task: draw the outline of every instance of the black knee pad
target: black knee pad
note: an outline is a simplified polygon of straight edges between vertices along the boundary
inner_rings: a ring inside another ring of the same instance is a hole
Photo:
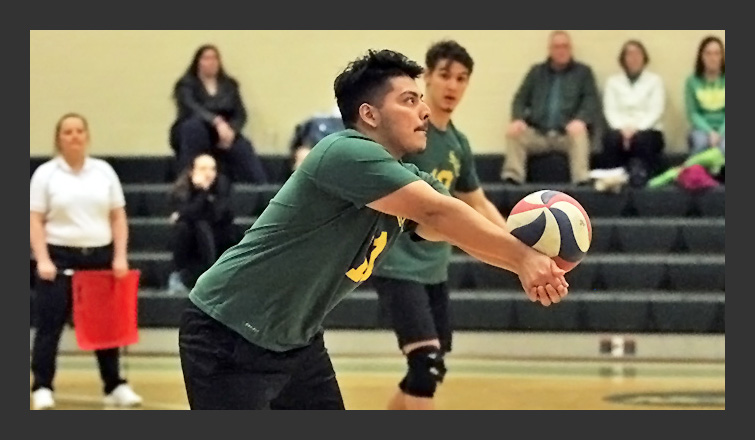
[[[442,351],[436,347],[430,346],[426,346],[415,349],[407,355],[408,367],[408,372],[399,385],[400,389],[405,393],[412,396],[432,398],[436,392],[437,384],[442,382],[447,371],[445,365]]]

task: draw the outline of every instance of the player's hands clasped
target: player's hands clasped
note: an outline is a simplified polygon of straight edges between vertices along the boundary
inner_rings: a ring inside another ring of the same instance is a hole
[[[553,260],[542,253],[532,250],[523,263],[519,276],[522,286],[531,302],[539,302],[544,306],[548,306],[553,303],[557,303],[568,294],[568,285],[564,276],[566,272],[557,266]]]

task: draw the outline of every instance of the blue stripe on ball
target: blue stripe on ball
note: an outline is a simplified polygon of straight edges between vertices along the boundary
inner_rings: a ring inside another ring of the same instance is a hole
[[[541,194],[541,198],[544,204],[548,204],[551,198],[552,198],[563,193],[556,191],[545,191]]]
[[[529,246],[534,246],[540,239],[545,231],[546,223],[545,211],[543,211],[536,219],[529,223],[512,230],[511,233],[513,235],[521,241]]]
[[[557,222],[561,236],[561,247],[558,256],[564,260],[570,262],[578,262],[585,256],[585,252],[581,251],[574,236],[574,233],[571,222],[566,213],[558,209],[550,209]]]

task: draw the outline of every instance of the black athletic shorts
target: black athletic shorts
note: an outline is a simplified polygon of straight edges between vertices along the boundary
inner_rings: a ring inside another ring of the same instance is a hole
[[[373,276],[370,280],[377,291],[381,309],[388,313],[390,321],[398,340],[398,344],[400,348],[408,344],[427,340],[438,339],[444,352],[450,352],[452,348],[452,331],[449,310],[449,291],[447,283],[431,284],[427,285],[410,281]]]
[[[307,346],[283,352],[272,351],[251,343],[239,334],[208,315],[191,303],[181,316],[179,332],[179,351],[185,386],[190,407],[196,409],[344,409],[344,404],[332,364],[324,344],[322,333],[317,334]]]

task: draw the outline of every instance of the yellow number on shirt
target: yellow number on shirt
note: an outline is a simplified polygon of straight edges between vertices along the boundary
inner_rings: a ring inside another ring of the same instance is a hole
[[[454,175],[451,171],[445,170],[440,170],[440,172],[436,169],[432,171],[432,175],[442,183],[446,188],[450,190],[450,187],[454,179]]]
[[[387,243],[387,232],[383,231],[378,237],[373,240],[374,248],[369,256],[369,259],[366,258],[364,262],[359,267],[350,269],[345,275],[354,282],[361,282],[366,280],[371,276],[375,261],[380,254],[384,249]]]

